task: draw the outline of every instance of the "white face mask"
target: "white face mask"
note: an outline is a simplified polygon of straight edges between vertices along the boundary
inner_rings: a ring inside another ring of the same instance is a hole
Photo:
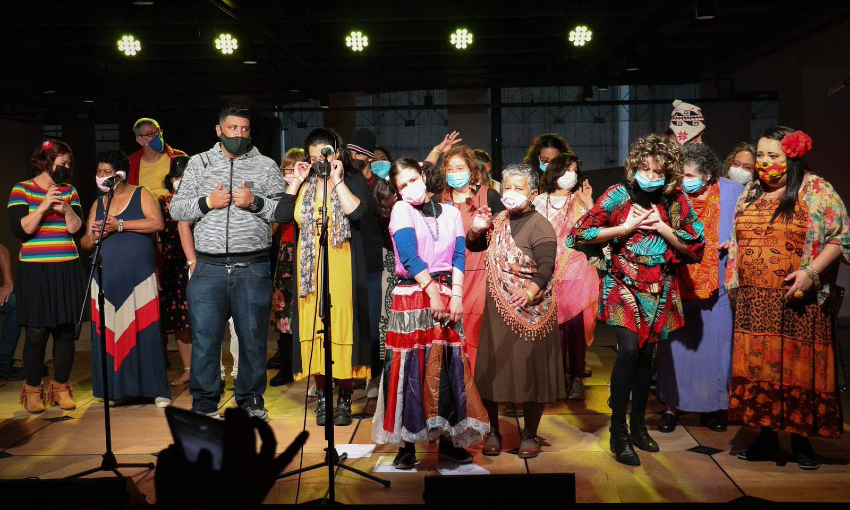
[[[558,178],[557,182],[557,186],[561,189],[566,190],[570,190],[574,188],[577,182],[578,176],[576,172],[570,171],[566,171],[562,176]]]
[[[753,178],[753,173],[741,167],[736,167],[734,166],[729,168],[728,174],[729,178],[733,179],[743,185],[748,184]]]
[[[517,191],[513,190],[509,190],[502,195],[501,200],[504,206],[509,210],[513,210],[520,209],[524,205],[528,198],[527,196]]]
[[[400,193],[404,201],[415,206],[420,205],[425,202],[427,192],[425,182],[421,179],[407,185]]]

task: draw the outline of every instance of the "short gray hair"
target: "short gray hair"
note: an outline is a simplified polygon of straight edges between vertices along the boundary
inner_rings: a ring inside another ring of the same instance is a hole
[[[502,182],[508,177],[513,175],[526,177],[530,190],[533,191],[538,189],[538,173],[531,165],[523,163],[517,164],[510,164],[502,170]]]

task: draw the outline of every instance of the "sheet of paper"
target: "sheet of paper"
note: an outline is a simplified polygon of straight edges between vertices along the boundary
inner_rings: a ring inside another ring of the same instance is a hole
[[[440,474],[449,476],[454,475],[479,475],[490,474],[489,471],[481,466],[474,463],[466,464],[457,464],[445,462],[441,462],[434,465],[435,468]]]
[[[372,472],[379,473],[413,473],[430,470],[429,466],[423,466],[420,460],[413,468],[405,470],[403,469],[398,469],[392,465],[395,455],[381,455],[379,458],[375,466],[372,470]]]
[[[348,458],[367,458],[371,456],[375,449],[376,445],[374,444],[337,444],[335,447],[338,455],[347,454]]]

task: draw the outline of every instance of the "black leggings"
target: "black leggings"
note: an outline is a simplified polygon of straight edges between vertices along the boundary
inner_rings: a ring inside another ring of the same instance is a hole
[[[648,399],[651,380],[652,362],[655,345],[647,343],[643,347],[639,347],[637,332],[621,327],[613,327],[617,340],[617,355],[611,378],[610,388],[611,394],[612,421],[625,422],[630,393],[632,398],[632,415],[644,416]]]
[[[41,384],[46,346],[49,337],[53,336],[53,350],[54,380],[59,383],[66,383],[70,377],[75,352],[74,329],[74,324],[63,324],[52,328],[46,328],[26,327],[25,340],[23,355],[24,368],[26,383],[31,386],[37,386]]]
[[[536,402],[524,402],[523,407],[524,427],[521,435],[524,437],[536,437],[540,421],[541,421],[545,405],[544,403]],[[491,400],[482,399],[485,408],[488,413],[491,431],[500,435],[499,424],[499,416],[498,409],[499,403]]]

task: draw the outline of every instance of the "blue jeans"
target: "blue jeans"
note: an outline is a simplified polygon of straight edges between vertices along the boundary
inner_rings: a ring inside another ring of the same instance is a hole
[[[187,294],[193,345],[190,378],[190,391],[193,397],[193,411],[209,413],[217,410],[221,394],[220,381],[220,361],[222,341],[229,317],[233,316],[236,332],[239,339],[239,370],[235,387],[237,405],[242,405],[251,395],[257,395],[261,405],[266,387],[266,358],[270,308],[273,289],[269,262],[256,262],[244,267],[232,267],[230,271],[225,266],[199,262],[187,285]]]
[[[14,355],[20,335],[20,327],[17,318],[17,308],[14,292],[5,304],[0,305],[0,315],[6,316],[0,334],[0,365],[7,365],[13,362]]]

